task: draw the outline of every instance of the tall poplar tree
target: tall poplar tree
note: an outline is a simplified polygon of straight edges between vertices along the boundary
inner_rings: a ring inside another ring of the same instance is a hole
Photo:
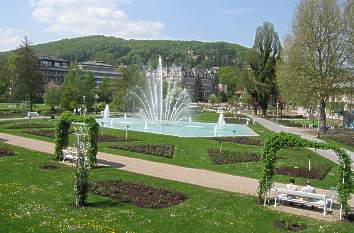
[[[258,27],[256,33],[253,47],[249,55],[248,59],[249,65],[252,71],[253,81],[254,85],[248,90],[257,103],[261,108],[263,117],[265,116],[268,108],[268,104],[271,98],[271,97],[275,98],[276,90],[276,84],[275,80],[276,76],[275,71],[275,67],[278,60],[280,58],[281,46],[278,35],[274,28],[273,24],[269,22],[264,22],[262,26]],[[257,109],[255,106],[255,113],[257,113]]]

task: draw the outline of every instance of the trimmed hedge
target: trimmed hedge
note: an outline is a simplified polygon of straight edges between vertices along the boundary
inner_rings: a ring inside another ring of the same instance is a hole
[[[208,155],[210,156],[214,163],[219,165],[226,164],[240,163],[249,162],[255,162],[261,160],[261,158],[259,154],[254,152],[239,152],[226,150],[212,149],[208,149]]]
[[[222,141],[236,143],[240,144],[253,145],[261,145],[262,142],[260,138],[254,137],[246,137],[240,136],[242,137],[214,137],[211,139],[218,141]]]
[[[117,149],[130,151],[135,152],[146,154],[154,155],[167,158],[173,158],[174,152],[174,145],[166,144],[112,144],[107,147],[114,149]]]

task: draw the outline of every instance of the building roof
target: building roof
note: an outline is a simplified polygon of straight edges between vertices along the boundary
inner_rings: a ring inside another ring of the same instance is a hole
[[[61,58],[58,58],[50,56],[42,56],[38,58],[41,60],[47,60],[54,61],[65,62],[69,63],[70,62],[66,60]]]

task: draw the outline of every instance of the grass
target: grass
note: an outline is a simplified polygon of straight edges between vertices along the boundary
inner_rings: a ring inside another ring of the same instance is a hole
[[[175,150],[174,158],[164,158],[151,155],[122,150],[114,149],[108,147],[111,142],[99,142],[99,151],[130,157],[171,164],[186,167],[198,168],[236,175],[259,179],[261,178],[262,161],[255,162],[218,165],[214,164],[208,153],[208,148],[220,149],[220,145],[218,141],[204,138],[187,138],[145,133],[141,132],[129,131],[128,136],[132,138],[141,139],[141,141],[131,142],[118,142],[116,143],[139,144],[175,144]],[[280,158],[277,162],[277,166],[286,166],[307,167],[308,163],[308,155],[311,155],[311,162],[312,166],[330,165],[334,166],[324,180],[312,180],[313,186],[328,189],[336,185],[335,167],[334,163],[320,156],[315,153],[304,148],[290,149],[280,150],[278,154]],[[222,146],[225,150],[237,151],[242,153],[251,152],[260,152],[263,146],[245,145],[227,142],[224,142]],[[0,132],[5,132],[46,141],[53,143],[54,139],[48,137],[44,137],[26,133],[27,129],[7,129],[11,125],[3,124],[0,127]],[[258,124],[250,127],[258,133],[264,142],[273,133]],[[113,129],[103,128],[103,134],[124,137],[126,131]],[[278,175],[273,177],[275,182],[288,183],[291,177]],[[205,120],[217,118],[217,114],[214,113],[198,116],[199,117],[203,116]],[[305,185],[306,178],[297,177],[295,182],[299,185]],[[50,121],[49,124],[54,124],[56,121]],[[71,144],[73,144],[73,136],[71,136]],[[38,120],[39,123],[44,120]]]
[[[277,212],[256,203],[254,197],[219,191],[181,183],[164,180],[136,174],[110,168],[103,168],[90,170],[90,181],[97,181],[117,179],[128,182],[142,183],[154,187],[164,188],[188,194],[188,200],[173,207],[161,209],[150,209],[140,208],[132,204],[115,202],[107,198],[92,194],[88,196],[89,205],[84,208],[75,208],[71,206],[74,201],[73,192],[72,176],[74,169],[53,160],[53,155],[36,152],[11,146],[16,152],[16,156],[0,158],[0,170],[4,175],[0,176],[0,226],[1,232],[34,232],[38,233],[47,232],[183,232],[283,232],[273,226],[273,221],[283,220],[303,223],[306,228],[304,232],[354,232],[354,225],[349,223],[340,223],[332,224],[292,215]],[[60,169],[50,170],[45,170],[38,168],[44,164],[53,164],[58,165]]]

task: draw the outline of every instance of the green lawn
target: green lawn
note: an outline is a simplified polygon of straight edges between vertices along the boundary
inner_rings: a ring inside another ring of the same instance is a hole
[[[15,156],[7,157],[0,157],[0,232],[34,232],[38,233],[45,232],[214,232],[283,232],[274,227],[273,221],[282,219],[299,222],[305,224],[306,228],[305,232],[354,232],[354,225],[349,223],[339,223],[333,224],[317,221],[307,218],[290,215],[274,211],[257,204],[254,197],[219,191],[176,182],[168,181],[109,168],[102,168],[90,170],[90,180],[95,181],[113,179],[147,184],[156,187],[166,188],[187,194],[188,200],[175,206],[162,209],[145,209],[126,203],[113,202],[109,199],[92,194],[88,198],[89,206],[84,208],[75,208],[71,206],[74,200],[73,195],[72,177],[73,169],[55,161],[51,155],[31,151],[15,147],[10,147],[17,152]],[[60,169],[54,170],[43,170],[38,167],[47,163],[60,165]]]
[[[140,143],[175,144],[175,155],[173,159],[165,158],[144,154],[108,148],[109,143],[99,143],[99,151],[153,161],[172,164],[187,167],[200,168],[230,174],[260,179],[261,175],[261,171],[262,165],[260,161],[258,162],[231,164],[219,165],[213,164],[211,159],[207,153],[207,148],[219,148],[219,143],[213,140],[204,138],[186,138],[160,135],[129,131],[128,137],[137,138],[143,140],[138,142],[127,142],[130,143]],[[307,166],[308,162],[308,155],[310,155],[312,166],[318,166],[326,164],[334,166],[324,180],[311,180],[315,186],[328,189],[336,185],[335,164],[311,151],[303,148],[299,149],[290,149],[282,150],[278,153],[280,158],[277,162],[278,165],[291,166]],[[53,142],[52,138],[37,136],[30,134],[24,132],[29,129],[8,129],[9,124],[1,124],[0,131],[38,139]],[[229,150],[249,152],[257,151],[261,152],[262,146],[243,145],[232,143],[223,143],[223,148]],[[272,132],[259,125],[249,126],[258,133],[263,140],[273,134]],[[125,135],[125,131],[105,128],[104,127],[103,134],[108,135],[117,135],[121,136]],[[287,183],[291,177],[285,176],[274,176],[274,180],[278,182]],[[295,177],[297,185],[304,185],[307,179]],[[217,114],[213,113],[202,117],[206,118],[217,118]],[[36,122],[43,122],[43,120],[39,120]]]

